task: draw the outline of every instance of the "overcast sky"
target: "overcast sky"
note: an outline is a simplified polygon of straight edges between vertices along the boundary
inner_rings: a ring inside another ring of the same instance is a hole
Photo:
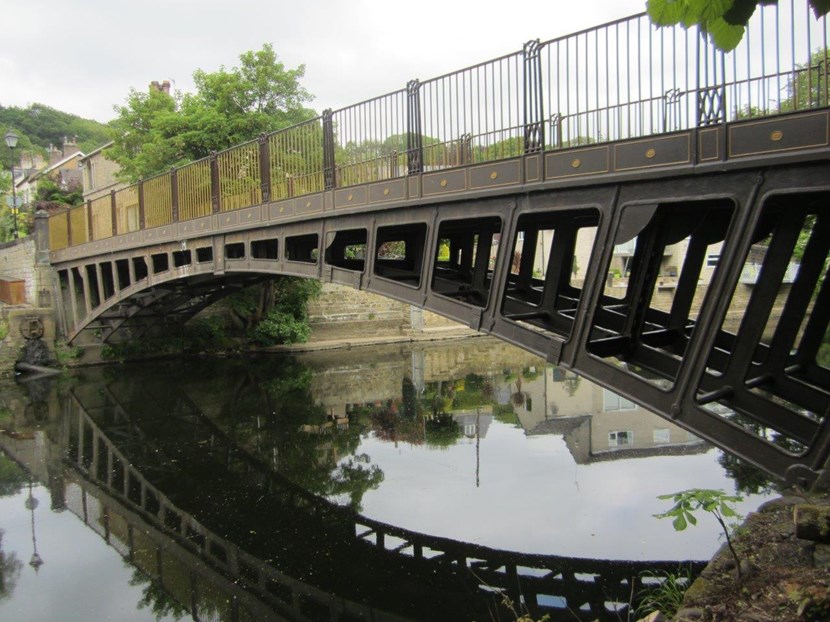
[[[3,3],[0,39],[0,106],[24,106],[37,102],[104,123],[114,117],[113,106],[123,103],[131,87],[143,91],[151,81],[170,79],[176,90],[193,91],[192,74],[197,68],[209,72],[238,65],[239,55],[270,42],[286,67],[307,66],[303,85],[315,98],[311,105],[315,110],[335,109],[402,88],[410,78],[423,80],[521,49],[523,43],[532,39],[546,40],[644,10],[645,0],[587,0],[581,3],[558,0],[476,0],[421,0],[417,2],[309,0],[224,0],[29,0]]]

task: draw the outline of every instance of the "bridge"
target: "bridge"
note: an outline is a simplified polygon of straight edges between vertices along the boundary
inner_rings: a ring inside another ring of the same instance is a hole
[[[714,49],[697,29],[655,29],[642,14],[548,41],[530,41],[516,52],[335,111],[159,175],[49,218],[49,259],[56,272],[54,291],[62,329],[70,340],[126,341],[186,321],[201,309],[241,287],[279,275],[294,275],[344,284],[429,309],[496,336],[571,369],[669,419],[780,478],[806,485],[819,475],[830,456],[828,330],[830,286],[824,278],[830,246],[830,191],[827,20],[814,20],[804,0],[759,7],[740,46],[728,55]]]

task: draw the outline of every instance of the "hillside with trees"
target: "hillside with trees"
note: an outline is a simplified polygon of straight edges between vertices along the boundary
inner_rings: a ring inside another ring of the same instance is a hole
[[[106,125],[93,120],[86,119],[39,104],[35,102],[24,108],[0,106],[0,129],[4,135],[7,129],[11,128],[21,137],[16,150],[18,154],[23,150],[35,150],[44,155],[50,144],[60,148],[65,137],[77,137],[78,146],[85,154],[110,140],[109,130]],[[1,148],[3,167],[7,169],[10,164],[10,155],[4,143]]]

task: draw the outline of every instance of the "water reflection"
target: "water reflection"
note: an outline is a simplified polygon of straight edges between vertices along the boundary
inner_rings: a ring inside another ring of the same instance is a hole
[[[613,459],[625,474],[624,458],[679,454],[707,457],[708,447],[681,429],[639,411],[631,403],[516,350],[481,340],[464,348],[384,349],[302,357],[155,364],[85,370],[51,389],[36,409],[20,409],[0,439],[3,449],[48,487],[53,511],[65,508],[131,564],[131,584],[141,590],[138,607],[157,619],[263,620],[268,619],[512,619],[501,605],[502,593],[538,615],[547,611],[562,619],[620,619],[645,567],[675,569],[677,563],[609,562],[600,559],[626,556],[626,547],[593,546],[581,531],[581,501],[561,489],[564,456],[574,469],[597,468]],[[602,542],[629,534],[625,507],[639,504],[637,520],[652,530],[650,507],[638,496],[627,503],[614,502],[615,512],[597,502],[594,515],[611,514],[617,531],[596,529]],[[0,586],[10,593],[21,564],[12,552]],[[26,476],[3,476],[9,494],[25,494]],[[631,558],[665,557],[658,541]],[[524,520],[538,504],[548,513],[529,528]],[[589,497],[616,497],[613,488],[597,493],[583,474]],[[709,557],[709,550],[676,555],[676,559]],[[531,538],[513,547],[512,530]],[[36,416],[43,426],[32,432]]]

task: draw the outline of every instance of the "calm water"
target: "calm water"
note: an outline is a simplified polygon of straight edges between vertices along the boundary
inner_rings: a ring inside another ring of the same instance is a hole
[[[2,396],[0,454],[0,620],[293,620],[516,619],[499,605],[503,594],[536,614],[551,612],[554,619],[625,619],[627,598],[648,561],[707,560],[720,544],[716,522],[702,516],[698,526],[679,534],[653,515],[669,508],[656,496],[693,487],[749,491],[740,511],[750,512],[769,495],[762,478],[680,428],[591,383],[499,342],[478,339],[431,347],[393,347],[281,357],[153,363],[83,370],[66,378],[8,388]]]

